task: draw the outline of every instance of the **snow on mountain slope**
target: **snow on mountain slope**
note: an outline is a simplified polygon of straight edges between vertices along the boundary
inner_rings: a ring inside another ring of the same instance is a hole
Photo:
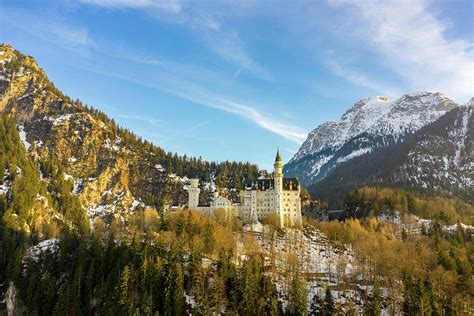
[[[309,134],[307,139],[302,145],[290,162],[298,160],[309,154],[313,154],[328,148],[340,148],[347,140],[360,133],[367,130],[382,116],[387,114],[390,110],[393,103],[389,101],[387,97],[374,97],[372,98],[365,98],[355,103],[353,107],[348,110],[344,114],[339,120],[326,122],[315,129]]]
[[[438,191],[450,195],[460,196],[471,202],[473,198],[474,174],[474,135],[473,120],[474,106],[467,104],[450,113],[424,130],[417,138],[417,142],[411,146],[408,152],[406,161],[394,170],[395,181],[408,182],[415,186],[423,187],[432,191]]]
[[[415,92],[403,96],[395,101],[389,101],[388,97],[381,96],[363,99],[359,101],[352,107],[338,120],[324,123],[311,132],[299,150],[285,167],[285,172],[290,175],[298,176],[304,185],[309,185],[325,178],[334,167],[353,158],[369,152],[376,148],[389,146],[402,141],[408,135],[436,120],[458,105],[441,93],[421,92]]]
[[[424,126],[436,120],[450,110],[458,105],[440,93],[420,92],[416,92],[403,96],[395,101],[390,111],[385,115],[379,118],[377,122],[369,129],[369,133],[376,135],[390,135],[396,138],[407,133],[412,133]]]
[[[414,133],[407,135],[404,141],[391,146],[379,148],[343,163],[335,167],[328,176],[309,187],[310,193],[329,202],[332,207],[342,207],[346,194],[357,187],[367,185],[384,186],[402,188],[430,195],[434,193],[460,198],[469,203],[474,203],[474,103],[469,103],[464,106],[457,107],[447,113],[434,122],[425,126]]]

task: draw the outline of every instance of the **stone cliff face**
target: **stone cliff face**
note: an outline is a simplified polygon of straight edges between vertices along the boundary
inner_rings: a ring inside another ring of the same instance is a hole
[[[29,154],[36,159],[52,159],[61,163],[74,181],[74,193],[79,196],[81,203],[91,216],[99,208],[102,215],[133,209],[139,204],[140,198],[135,198],[132,192],[137,183],[129,180],[131,171],[140,163],[142,171],[147,171],[141,176],[151,179],[148,184],[152,193],[151,187],[159,187],[158,183],[162,183],[166,177],[154,167],[158,162],[151,159],[144,159],[145,151],[137,146],[123,141],[119,135],[116,126],[108,120],[102,120],[97,114],[60,93],[48,80],[44,72],[31,57],[25,57],[4,44],[0,49],[0,63],[2,67],[0,74],[0,111],[14,117],[23,135],[23,141]]]

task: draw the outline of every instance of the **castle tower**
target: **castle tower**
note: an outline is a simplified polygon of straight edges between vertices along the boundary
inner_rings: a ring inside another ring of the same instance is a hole
[[[191,179],[191,185],[188,191],[189,196],[188,197],[188,208],[191,209],[197,209],[199,202],[199,196],[200,192],[199,185],[199,180],[197,179]]]
[[[281,193],[283,189],[283,171],[282,173],[283,163],[282,158],[280,153],[278,149],[274,165],[274,172],[275,186],[275,190]]]
[[[277,152],[274,165],[274,178],[275,194],[275,198],[276,210],[279,217],[280,223],[281,228],[284,226],[283,193],[283,163],[281,155],[278,148]]]

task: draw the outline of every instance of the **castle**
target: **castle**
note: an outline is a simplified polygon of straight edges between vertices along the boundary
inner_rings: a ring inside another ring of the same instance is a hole
[[[279,151],[277,151],[274,167],[273,177],[264,179],[252,180],[244,180],[240,195],[240,203],[234,203],[216,192],[209,206],[199,206],[199,194],[200,192],[198,179],[191,179],[191,185],[188,190],[189,195],[188,208],[200,211],[208,215],[213,215],[219,209],[223,210],[227,218],[236,217],[240,218],[244,223],[254,223],[266,217],[272,216],[277,218],[279,223],[280,227],[289,226],[302,226],[301,210],[300,185],[298,178],[283,178],[283,162]]]

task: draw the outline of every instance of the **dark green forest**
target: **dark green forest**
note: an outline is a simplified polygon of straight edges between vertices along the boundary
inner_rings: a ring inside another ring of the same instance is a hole
[[[241,265],[236,265],[235,250],[226,240],[232,239],[233,227],[225,227],[200,215],[189,212],[176,217],[147,213],[140,209],[128,225],[118,224],[98,226],[92,231],[84,211],[73,194],[71,181],[65,180],[63,167],[58,163],[50,160],[38,162],[37,166],[27,154],[19,136],[15,121],[7,116],[0,115],[0,168],[2,183],[12,185],[8,195],[0,195],[0,290],[4,291],[12,281],[18,289],[20,309],[28,314],[55,315],[71,314],[76,315],[107,315],[111,314],[130,315],[181,315],[188,311],[200,316],[224,310],[231,314],[256,315],[269,314],[276,315],[282,312],[274,284],[266,272],[262,255],[258,253],[249,254],[248,259]],[[27,254],[27,249],[50,237],[56,237],[53,251],[45,251],[34,257]],[[296,277],[291,296],[296,303],[291,305],[295,313],[306,309],[297,303],[306,291],[300,278]],[[213,258],[208,266],[203,266],[203,258]],[[192,295],[194,303],[185,300],[185,293]],[[156,224],[150,227],[150,221]]]
[[[8,278],[17,284],[22,302],[27,306],[29,311],[35,311],[43,315],[62,315],[66,313],[74,315],[184,315],[186,310],[198,315],[205,315],[218,312],[224,309],[231,314],[256,315],[275,315],[281,312],[275,288],[270,278],[264,274],[263,259],[257,254],[253,255],[238,268],[233,262],[234,258],[232,249],[218,248],[214,238],[211,223],[194,221],[191,213],[176,220],[176,239],[168,239],[148,240],[145,235],[142,239],[120,240],[111,235],[105,239],[97,234],[82,236],[65,231],[61,234],[56,251],[46,253],[36,259],[31,258],[19,259],[9,265],[17,267],[16,271],[10,269]],[[202,264],[203,254],[216,256],[216,263],[206,267]],[[205,249],[199,248],[200,238],[206,241]],[[193,296],[193,303],[185,300],[185,293]],[[195,249],[190,254],[188,249]]]

